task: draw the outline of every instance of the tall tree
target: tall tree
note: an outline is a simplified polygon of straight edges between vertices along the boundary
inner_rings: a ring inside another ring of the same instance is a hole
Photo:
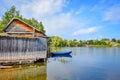
[[[63,40],[62,39],[62,38],[58,36],[54,36],[52,37],[51,38],[51,44],[52,42],[51,46],[54,47],[61,47],[63,45],[61,45]]]
[[[47,32],[44,30],[44,27],[41,21],[39,24],[39,25],[38,29],[42,31],[43,33]]]
[[[0,32],[3,32],[3,29],[4,27],[1,23],[0,21]]]
[[[23,18],[22,17],[21,15],[20,17],[19,11],[16,10],[15,6],[12,6],[9,11],[8,9],[2,17],[1,24],[4,26],[6,26],[13,17]]]
[[[114,38],[112,38],[112,42],[116,42],[116,39]]]

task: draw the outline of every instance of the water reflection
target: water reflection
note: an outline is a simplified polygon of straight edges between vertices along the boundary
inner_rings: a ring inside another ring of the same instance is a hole
[[[72,56],[70,55],[53,55],[52,58],[54,58],[54,59],[59,61],[60,62],[65,64],[71,62],[71,60]]]
[[[53,55],[48,59],[48,63],[49,62],[57,61],[65,64],[71,62],[72,60],[72,55]]]
[[[40,64],[36,63],[38,64],[24,65],[20,65],[12,66],[15,68],[7,69],[0,69],[0,80],[46,80],[47,75],[46,72],[46,63],[38,63]]]
[[[69,48],[70,49],[68,50],[72,50],[72,57],[60,57],[56,58],[52,57],[49,59],[55,59],[48,63],[47,64],[47,80],[120,80],[120,48],[118,47],[109,48],[105,47],[98,47],[100,48],[92,47],[87,47],[89,48],[81,47],[76,47],[72,48]],[[60,48],[59,51],[64,51],[68,48]]]
[[[50,51],[53,52],[57,52],[61,51],[61,48],[59,47],[50,47]]]
[[[65,64],[71,62],[71,59],[70,59],[58,58],[57,60],[60,62]]]
[[[69,49],[69,51],[72,50],[72,54],[70,55],[64,55],[52,56],[49,58],[47,63],[41,63],[29,65],[26,65],[14,66],[14,68],[10,69],[0,69],[0,80],[120,80],[120,48],[97,48],[91,47],[89,48],[82,47],[78,48],[56,48],[60,51],[64,51]]]

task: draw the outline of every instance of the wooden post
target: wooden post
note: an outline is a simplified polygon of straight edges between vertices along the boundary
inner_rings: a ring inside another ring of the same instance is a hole
[[[34,33],[33,31],[33,37],[35,37],[35,29],[33,28]]]

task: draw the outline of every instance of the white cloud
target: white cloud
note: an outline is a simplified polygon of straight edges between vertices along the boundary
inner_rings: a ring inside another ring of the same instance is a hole
[[[67,4],[67,1],[65,0],[33,0],[27,4],[23,4],[20,9],[21,13],[25,16],[30,17],[39,18],[45,16],[52,15],[53,14],[61,11],[63,7]]]
[[[77,31],[74,32],[73,35],[77,35],[86,34],[97,32],[100,27],[98,26],[94,27],[93,27],[81,29]]]
[[[53,16],[49,17],[44,20],[43,19],[43,23],[45,27],[47,34],[49,35],[53,34],[51,35],[56,35],[64,33],[64,31],[68,32],[66,31],[71,29],[70,28],[74,26],[76,23],[76,22],[71,15],[71,13],[62,13],[56,16]]]
[[[55,35],[62,36],[68,34],[68,31],[70,35],[72,33],[70,33],[72,28],[74,28],[73,26],[79,27],[75,25],[81,24],[80,20],[78,24],[78,22],[74,17],[73,15],[76,14],[74,10],[71,9],[71,10],[65,13],[62,12],[63,8],[68,4],[69,4],[68,0],[32,0],[32,2],[27,3],[27,5],[25,4],[21,5],[20,11],[24,17],[28,17],[29,18],[33,17],[43,22],[44,27],[45,25],[46,34],[49,35]],[[80,11],[82,9],[83,11],[83,7],[81,9],[80,7]]]
[[[103,21],[116,21],[120,20],[120,6],[116,7],[112,7],[106,11],[105,12],[103,16]]]
[[[81,6],[75,13],[77,15],[81,14],[85,9],[86,7],[85,6]]]
[[[81,27],[85,26],[89,23],[88,20],[83,20],[82,17],[78,19],[77,20],[75,16],[74,18],[74,15],[78,15],[78,14],[82,13],[85,8],[84,6],[80,7],[76,12],[74,9],[69,9],[71,10],[67,12],[63,12],[63,8],[67,6],[67,4],[69,4],[68,0],[33,0],[29,1],[29,0],[24,1],[18,0],[16,1],[10,2],[10,4],[14,4],[17,7],[18,11],[19,9],[22,16],[23,14],[23,17],[27,18],[31,18],[33,17],[38,20],[43,22],[44,28],[45,26],[46,33],[48,36],[55,35],[62,36],[60,37],[67,36],[71,36],[72,32]]]
[[[116,1],[112,0],[109,1],[105,0],[99,0],[101,1],[97,1],[99,2],[95,4],[94,5],[90,10],[92,12],[97,12],[97,13],[101,19],[101,21],[110,21],[110,23],[119,23],[120,19],[120,14],[119,16],[120,12],[120,3],[118,2],[117,4]]]
[[[66,7],[67,4],[69,4],[68,0],[31,0],[33,1],[29,2],[26,4],[21,5],[20,11],[24,17],[30,18],[33,17],[39,20],[40,21],[42,21],[44,26],[45,26],[46,34],[49,35],[57,35],[61,36],[64,35],[64,32],[71,29],[68,29],[72,26],[73,27],[76,23],[76,21],[75,21],[73,16],[71,15],[75,12],[72,10],[68,11],[70,12],[63,13],[62,11],[64,7]],[[60,31],[65,31],[63,32]]]

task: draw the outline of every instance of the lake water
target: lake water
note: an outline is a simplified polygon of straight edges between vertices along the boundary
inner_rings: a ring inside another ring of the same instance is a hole
[[[28,65],[13,66],[16,68],[8,69],[0,69],[0,80],[120,80],[120,48],[118,47],[113,47],[115,48],[109,47],[87,47],[89,48],[84,47],[74,48],[76,47],[72,48],[55,48],[51,50],[54,51],[67,51],[72,50],[72,54],[68,56],[56,57],[52,57],[48,58],[48,59],[47,63],[40,63]]]

